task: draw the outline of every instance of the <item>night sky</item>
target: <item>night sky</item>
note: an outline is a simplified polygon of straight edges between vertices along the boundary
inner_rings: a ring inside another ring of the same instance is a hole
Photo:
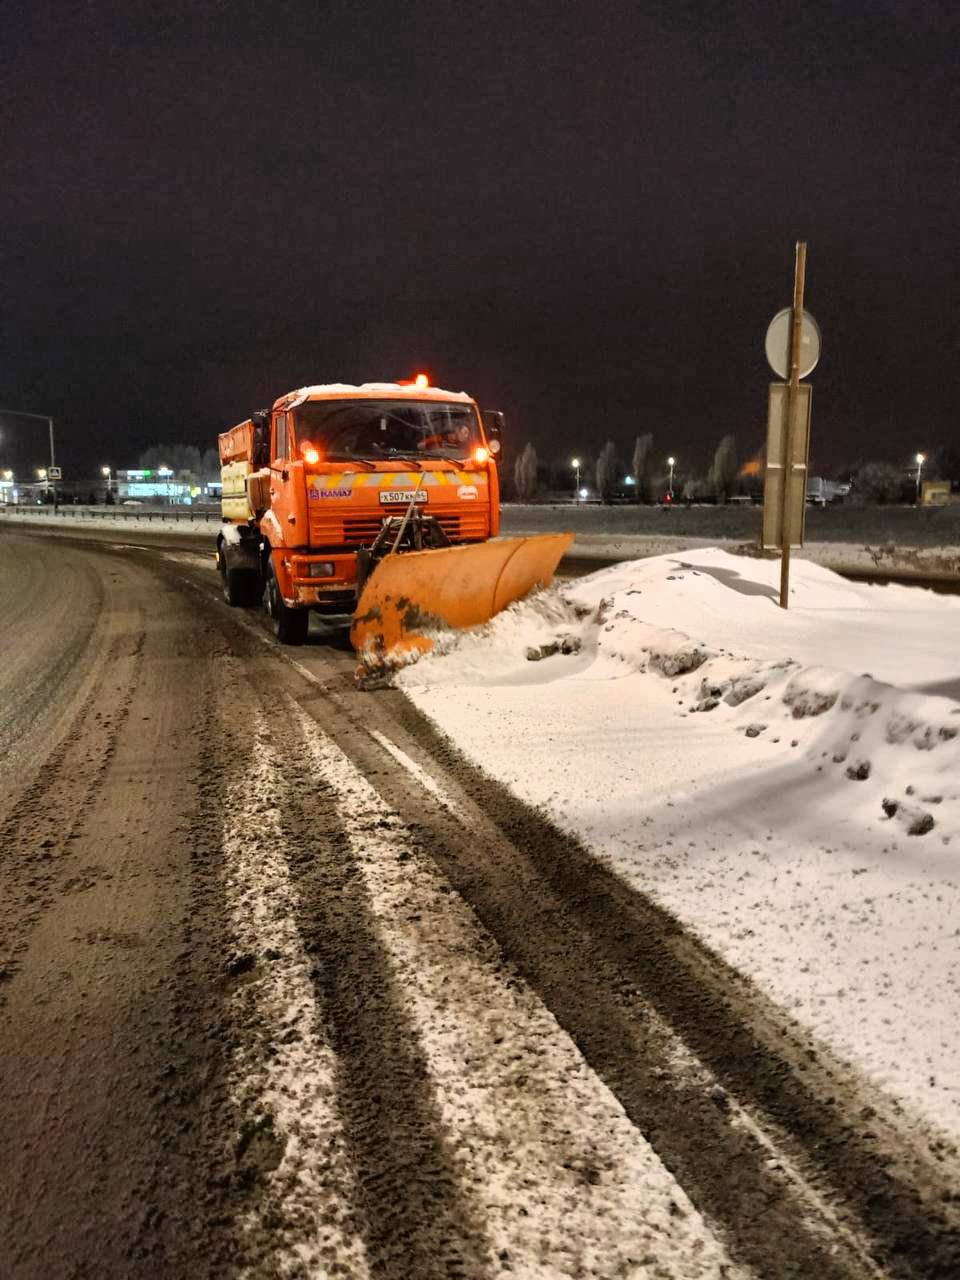
[[[825,336],[814,384],[813,469],[875,457],[898,459],[957,440],[960,6],[953,0],[866,0],[777,5],[768,0],[492,1],[408,3],[178,0],[31,4],[8,0],[0,7],[0,282],[0,406],[53,414],[67,475],[130,464],[152,442],[214,443],[215,433],[304,382],[397,379],[425,367],[437,382],[504,410],[515,442],[533,441],[541,455],[596,452],[609,436],[628,454],[638,432],[653,431],[656,450],[703,464],[722,433],[734,431],[743,457],[763,438],[768,378],[762,339],[772,313],[790,302],[795,238],[808,239],[807,301]],[[0,467],[44,454],[43,425],[0,421]]]

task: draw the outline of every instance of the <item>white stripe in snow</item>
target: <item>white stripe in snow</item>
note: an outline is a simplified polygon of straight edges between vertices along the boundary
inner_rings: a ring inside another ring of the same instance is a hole
[[[499,1274],[498,1256],[509,1257],[510,1274],[538,1280],[588,1276],[656,1275],[664,1280],[705,1280],[749,1275],[735,1266],[674,1178],[536,995],[503,964],[498,948],[428,860],[418,855],[409,831],[338,747],[290,700],[318,774],[333,790],[339,822],[362,874],[401,991],[416,1025],[460,1177],[478,1207],[493,1250],[490,1266]]]
[[[236,1104],[246,1131],[256,1133],[266,1119],[271,1139],[284,1148],[280,1164],[266,1176],[258,1205],[240,1222],[254,1247],[268,1238],[274,1241],[269,1262],[270,1274],[325,1277],[337,1263],[341,1273],[363,1280],[369,1274],[363,1241],[350,1227],[356,1188],[346,1157],[335,1082],[335,1055],[322,1038],[318,1005],[296,920],[297,897],[290,879],[278,811],[271,803],[283,781],[261,717],[254,723],[253,769],[229,788],[223,832],[227,889],[237,947],[257,959],[250,981],[242,980],[230,998],[239,1027],[241,1045],[234,1057],[231,1083]],[[266,1273],[258,1261],[247,1274],[252,1277]]]

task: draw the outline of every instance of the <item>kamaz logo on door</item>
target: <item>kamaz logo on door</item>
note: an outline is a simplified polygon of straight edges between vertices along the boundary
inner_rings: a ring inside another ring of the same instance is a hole
[[[418,503],[426,503],[428,499],[427,493],[421,489],[415,493],[411,490],[380,490],[379,499],[381,504],[409,504],[412,498]]]
[[[353,496],[351,489],[341,487],[329,489],[323,489],[311,487],[308,491],[308,496],[311,501],[331,499],[349,499]]]

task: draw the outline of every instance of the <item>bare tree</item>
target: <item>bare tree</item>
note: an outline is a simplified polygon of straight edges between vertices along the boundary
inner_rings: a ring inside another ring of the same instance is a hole
[[[532,443],[528,443],[521,454],[516,459],[514,471],[514,482],[517,496],[522,502],[530,499],[536,491],[537,485],[537,455]]]
[[[206,484],[220,479],[221,467],[218,450],[213,448],[209,448],[203,452],[200,471],[201,483]]]
[[[652,447],[653,437],[652,433],[646,433],[636,437],[632,456],[631,469],[635,484],[635,495],[637,502],[645,501],[648,495],[649,485],[649,455]]]
[[[886,504],[904,501],[908,487],[903,475],[899,469],[885,462],[870,462],[860,468],[857,479],[857,489],[867,501]]]
[[[608,440],[600,451],[596,464],[596,482],[599,495],[603,503],[609,503],[615,481],[615,473],[616,465],[614,441]]]
[[[152,446],[140,455],[139,464],[141,468],[157,471],[164,467],[177,475],[188,474],[199,478],[201,465],[201,455],[197,446],[178,444]]]
[[[715,452],[709,475],[711,485],[720,500],[726,502],[734,483],[738,472],[734,434],[728,434],[722,438]]]

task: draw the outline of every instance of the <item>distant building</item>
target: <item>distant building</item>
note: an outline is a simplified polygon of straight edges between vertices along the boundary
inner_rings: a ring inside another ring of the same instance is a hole
[[[219,499],[221,484],[219,480],[202,485],[195,473],[145,469],[117,470],[115,487],[118,502],[156,502],[174,505],[189,505],[198,501],[214,501]]]
[[[952,486],[950,481],[923,481],[921,489],[921,505],[928,506],[945,506],[952,502],[960,502],[960,494],[951,493]]]

